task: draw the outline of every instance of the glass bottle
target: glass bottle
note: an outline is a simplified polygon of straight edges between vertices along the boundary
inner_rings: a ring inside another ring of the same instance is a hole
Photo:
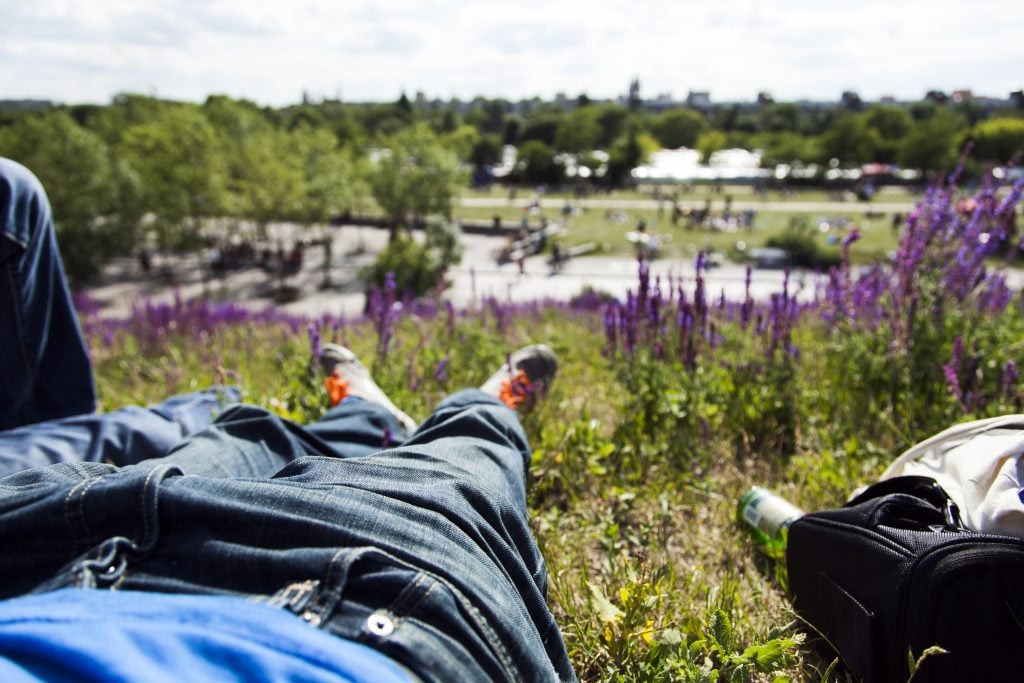
[[[747,527],[755,541],[763,552],[775,558],[780,558],[784,554],[789,524],[805,514],[802,510],[780,496],[766,489],[759,487],[753,487],[740,498],[737,507],[737,520]]]

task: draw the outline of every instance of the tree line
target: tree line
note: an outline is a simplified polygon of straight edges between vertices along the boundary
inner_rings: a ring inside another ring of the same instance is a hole
[[[951,167],[964,143],[973,142],[972,163],[1004,163],[1024,148],[1024,111],[1009,109],[991,113],[967,103],[922,102],[909,106],[860,104],[808,111],[795,104],[767,102],[753,108],[723,107],[706,114],[686,107],[651,113],[636,104],[594,103],[582,96],[569,108],[540,102],[523,115],[508,101],[477,98],[469,107],[415,105],[404,95],[394,103],[353,104],[330,101],[279,108],[261,107],[249,101],[211,95],[203,104],[176,102],[137,95],[121,95],[107,105],[58,106],[40,112],[0,111],[0,153],[30,167],[48,187],[69,271],[76,280],[88,279],[109,257],[136,249],[145,235],[166,250],[198,247],[203,219],[233,215],[264,227],[274,219],[316,224],[361,208],[370,197],[396,224],[437,214],[449,216],[459,189],[469,181],[488,182],[490,169],[502,162],[506,145],[516,147],[517,159],[507,182],[556,185],[566,181],[566,159],[587,170],[588,182],[614,188],[629,183],[631,171],[656,149],[690,147],[708,155],[727,146],[763,150],[764,164],[889,162],[927,171]]]

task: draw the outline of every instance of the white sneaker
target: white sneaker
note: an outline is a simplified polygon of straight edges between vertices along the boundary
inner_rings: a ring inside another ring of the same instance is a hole
[[[407,430],[410,435],[417,427],[416,422],[393,403],[373,379],[369,371],[351,350],[340,345],[328,343],[323,345],[319,359],[322,369],[327,376],[325,383],[332,395],[332,406],[337,404],[344,396],[357,396],[383,407],[394,416]]]
[[[501,399],[508,407],[521,412],[529,411],[544,394],[550,386],[557,371],[557,355],[547,346],[542,344],[526,346],[515,352],[480,388],[484,392]]]

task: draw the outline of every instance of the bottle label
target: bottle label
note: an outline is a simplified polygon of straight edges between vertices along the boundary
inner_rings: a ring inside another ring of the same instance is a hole
[[[743,519],[753,527],[758,529],[770,537],[774,537],[785,527],[805,513],[801,510],[784,499],[766,490],[759,490],[752,496],[743,509]]]

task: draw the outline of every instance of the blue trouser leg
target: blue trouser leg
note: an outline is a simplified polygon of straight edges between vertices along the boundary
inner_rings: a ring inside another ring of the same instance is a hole
[[[78,323],[57,247],[49,204],[40,182],[25,167],[0,157],[0,430],[66,416],[90,413],[95,409],[96,395],[90,361]]]
[[[159,404],[145,408],[133,406],[102,414],[79,415],[41,422],[0,432],[0,476],[26,469],[71,461],[106,462],[121,466],[163,456],[186,436],[207,427],[226,404],[238,401],[238,390],[232,387],[218,387],[172,397]]]
[[[308,430],[254,407],[230,408],[209,428],[191,436],[166,457],[123,468],[87,463],[69,463],[19,473],[0,480],[0,548],[19,548],[19,553],[0,553],[0,596],[70,585],[126,589],[246,595],[292,611],[329,633],[370,644],[428,680],[553,680],[574,678],[561,636],[545,602],[546,571],[527,522],[524,472],[531,452],[515,413],[482,392],[470,390],[450,396],[402,446],[343,457],[346,444],[339,441],[347,415],[352,429],[370,434],[364,417],[378,414],[370,404],[345,404]]]

